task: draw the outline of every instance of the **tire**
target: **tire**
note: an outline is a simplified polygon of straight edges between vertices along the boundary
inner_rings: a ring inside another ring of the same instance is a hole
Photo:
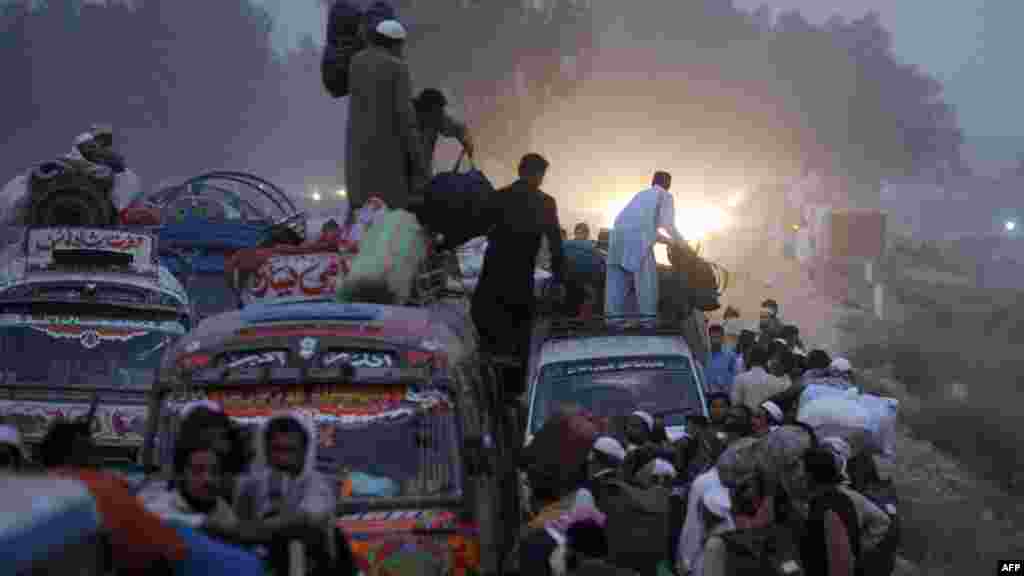
[[[59,160],[43,164],[33,169],[30,174],[28,189],[29,196],[23,220],[24,225],[33,227],[54,226],[79,226],[100,227],[117,225],[117,211],[111,198],[113,175],[107,168],[66,160]]]

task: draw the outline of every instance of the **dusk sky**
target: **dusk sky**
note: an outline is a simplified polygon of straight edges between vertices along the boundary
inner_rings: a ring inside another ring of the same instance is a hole
[[[848,18],[856,18],[871,10],[879,12],[886,27],[892,32],[895,52],[903,61],[918,65],[944,83],[948,100],[956,106],[968,140],[968,157],[984,170],[1011,162],[1024,150],[1024,119],[1019,102],[1024,101],[1024,81],[1019,72],[1019,58],[1024,48],[1018,24],[1024,20],[1024,3],[1017,0],[953,0],[945,2],[929,0],[733,0],[739,8],[753,9],[765,3],[778,9],[799,9],[812,21],[820,22],[837,13]],[[303,35],[310,34],[320,42],[322,34],[322,18],[317,0],[260,0],[279,15],[280,26],[275,35],[279,43],[294,45]]]

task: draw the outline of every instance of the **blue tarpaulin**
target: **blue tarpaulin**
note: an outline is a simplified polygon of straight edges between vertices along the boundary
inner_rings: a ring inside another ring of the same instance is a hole
[[[175,576],[264,576],[267,572],[261,560],[253,554],[243,549],[216,541],[195,530],[179,525],[174,525],[176,530],[188,547],[188,553],[185,559],[175,566]]]
[[[199,218],[186,218],[163,225],[156,230],[161,251],[167,249],[185,250],[202,248],[222,250],[235,250],[254,247],[262,240],[268,229],[268,225],[235,221],[215,221]]]
[[[185,218],[162,226],[153,230],[157,234],[161,263],[179,278],[190,272],[201,274],[222,274],[225,268],[225,252],[255,247],[262,241],[268,228],[265,224],[230,221],[214,221],[198,218]]]

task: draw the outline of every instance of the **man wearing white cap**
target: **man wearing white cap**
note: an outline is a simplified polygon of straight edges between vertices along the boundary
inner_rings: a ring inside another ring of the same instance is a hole
[[[633,412],[627,421],[626,433],[628,444],[626,448],[628,453],[641,446],[647,444],[654,431],[654,419],[652,415],[644,411],[638,411]]]
[[[683,529],[680,536],[676,562],[677,571],[681,574],[692,574],[696,576],[703,574],[704,554],[706,535],[730,530],[734,525],[731,513],[731,504],[728,491],[722,484],[717,468],[712,469],[698,476],[691,485],[687,501],[687,508]]]
[[[779,427],[783,423],[784,415],[782,408],[776,403],[772,401],[765,401],[760,406],[758,410],[754,411],[752,422],[755,435],[761,435],[769,432]]]
[[[617,474],[626,456],[626,451],[620,442],[610,436],[602,436],[595,441],[588,459],[589,474],[592,479],[598,479]]]
[[[668,487],[678,474],[674,466],[669,462],[661,458],[655,458],[643,466],[638,473],[637,476],[641,486],[648,486],[659,485],[664,487]]]
[[[350,94],[345,165],[346,188],[353,213],[372,196],[379,196],[391,209],[407,209],[415,183],[425,181],[421,141],[417,131],[412,102],[411,80],[408,65],[401,55],[407,31],[397,20],[382,20],[372,32],[369,46],[352,57],[349,69]]]
[[[853,368],[849,360],[840,357],[833,360],[828,368],[826,376],[817,380],[816,383],[846,390],[855,387],[855,381]]]

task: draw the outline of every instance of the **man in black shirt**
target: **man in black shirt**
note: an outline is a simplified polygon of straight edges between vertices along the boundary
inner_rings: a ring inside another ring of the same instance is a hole
[[[492,354],[515,357],[526,365],[536,308],[534,279],[536,260],[542,237],[546,236],[551,251],[551,270],[557,294],[561,289],[565,266],[556,201],[540,189],[549,163],[541,156],[532,152],[523,157],[519,165],[519,179],[511,185],[496,192],[485,211],[484,217],[491,228],[480,279],[472,299],[471,314],[480,336],[482,351]],[[525,386],[525,374],[517,374],[506,379],[507,398],[511,399],[521,394]]]

